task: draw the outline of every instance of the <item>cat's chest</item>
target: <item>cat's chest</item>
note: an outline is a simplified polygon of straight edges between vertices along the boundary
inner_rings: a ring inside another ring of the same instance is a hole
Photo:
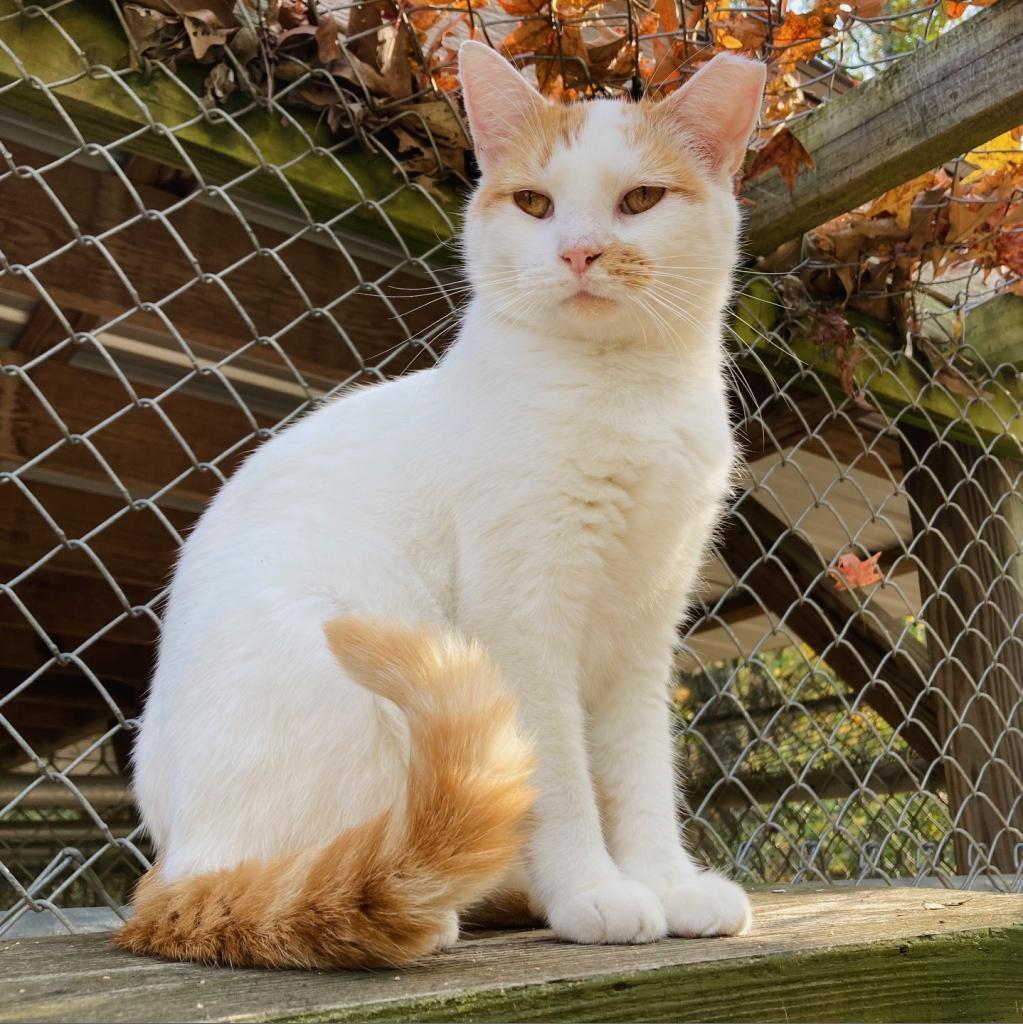
[[[711,443],[681,426],[655,432],[651,437],[592,434],[586,447],[567,458],[559,490],[582,530],[592,539],[608,569],[625,562],[635,576],[646,576],[663,566],[672,549],[686,536],[695,521],[704,519],[703,512],[717,505],[727,485],[731,462],[731,442],[726,429]]]

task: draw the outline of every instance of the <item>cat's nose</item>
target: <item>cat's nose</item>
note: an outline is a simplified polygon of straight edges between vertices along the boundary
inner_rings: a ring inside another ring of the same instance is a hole
[[[574,273],[581,276],[585,270],[603,254],[595,248],[579,247],[571,249],[563,250],[559,253],[561,259],[568,264]]]

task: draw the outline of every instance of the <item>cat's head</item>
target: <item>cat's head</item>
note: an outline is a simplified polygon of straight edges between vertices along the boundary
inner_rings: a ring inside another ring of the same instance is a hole
[[[694,319],[705,325],[726,301],[737,250],[739,216],[731,185],[758,117],[765,78],[764,65],[729,55],[716,56],[675,93],[660,101],[599,100],[565,105],[545,100],[501,55],[481,44],[467,41],[460,50],[460,72],[467,115],[482,178],[468,209],[464,237],[467,267],[475,292],[500,317],[571,338],[631,338],[652,345],[687,335]]]

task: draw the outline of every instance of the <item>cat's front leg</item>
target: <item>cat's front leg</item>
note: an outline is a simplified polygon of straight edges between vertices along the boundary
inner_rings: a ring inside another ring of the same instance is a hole
[[[662,901],[670,935],[697,936],[742,934],[752,923],[749,901],[740,886],[715,873],[699,870],[684,847],[680,834],[675,800],[676,782],[667,689],[670,668],[665,657],[650,658],[635,654],[631,671],[606,685],[598,695],[590,712],[594,769],[605,803],[605,827],[609,850],[624,875],[649,887]]]
[[[578,689],[579,659],[571,630],[549,602],[537,607],[539,584],[530,597],[506,605],[473,630],[499,662],[506,685],[517,694],[522,731],[533,741],[536,760],[534,825],[526,856],[531,895],[543,910],[554,932],[561,938],[582,943],[645,943],[667,935],[667,923],[661,902],[643,883],[624,877],[606,849],[587,756],[584,718]]]

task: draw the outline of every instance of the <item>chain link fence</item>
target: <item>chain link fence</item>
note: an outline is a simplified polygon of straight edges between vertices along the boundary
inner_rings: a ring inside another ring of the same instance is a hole
[[[129,754],[160,631],[161,601],[178,544],[211,496],[251,448],[344,387],[430,365],[448,342],[465,290],[449,241],[457,227],[458,193],[474,175],[458,115],[452,63],[458,42],[472,30],[503,46],[549,95],[569,97],[670,88],[717,49],[751,52],[771,60],[773,85],[755,158],[778,166],[789,125],[971,14],[961,4],[762,4],[474,2],[226,3],[0,0],[0,706],[0,934],[14,934],[32,912],[46,912],[65,931],[89,926],[83,906],[117,915],[152,853],[132,805]],[[835,880],[1021,888],[1023,793],[1019,340],[1017,139],[1009,136],[772,253],[744,271],[731,333],[736,417],[749,465],[691,618],[680,628],[675,703],[690,809],[689,839],[700,856],[750,885]]]

